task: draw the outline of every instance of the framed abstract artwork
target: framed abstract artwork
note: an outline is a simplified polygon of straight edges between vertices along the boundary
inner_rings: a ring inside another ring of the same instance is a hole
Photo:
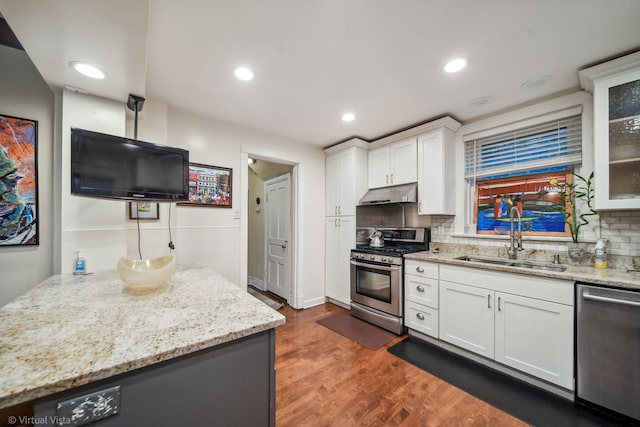
[[[33,245],[39,245],[38,214],[38,177],[37,152],[38,122],[34,120],[21,118],[0,114],[0,246]]]
[[[181,206],[194,206],[215,207],[232,208],[232,169],[221,167],[195,163],[190,163],[189,168],[189,202],[176,203]]]
[[[517,207],[521,217],[522,234],[534,236],[549,236],[566,237],[570,235],[565,222],[565,203],[564,190],[567,183],[571,183],[572,176],[570,172],[556,172],[544,174],[505,178],[476,182],[475,219],[477,226],[477,234],[510,234],[510,211],[513,206]]]

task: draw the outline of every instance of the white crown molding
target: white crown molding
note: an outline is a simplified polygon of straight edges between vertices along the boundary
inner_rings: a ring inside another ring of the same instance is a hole
[[[579,71],[579,79],[582,88],[592,93],[594,89],[594,81],[602,78],[629,71],[635,69],[640,68],[640,51],[619,58],[596,65]]]

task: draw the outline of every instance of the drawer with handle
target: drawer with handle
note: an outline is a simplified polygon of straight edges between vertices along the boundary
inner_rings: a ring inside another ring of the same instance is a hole
[[[438,317],[438,310],[408,301],[407,300],[405,315],[405,326],[411,329],[436,338],[439,338]]]
[[[410,301],[414,302],[434,308],[438,309],[438,280],[426,277],[422,277],[406,274],[404,284],[405,298]]]
[[[439,271],[439,265],[436,263],[413,260],[406,259],[405,262],[405,273],[417,276],[428,277],[434,279],[438,279]]]

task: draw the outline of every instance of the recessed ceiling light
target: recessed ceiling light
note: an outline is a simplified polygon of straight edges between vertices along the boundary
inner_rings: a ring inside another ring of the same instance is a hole
[[[239,67],[234,70],[234,72],[235,76],[239,79],[244,81],[248,81],[252,80],[254,76],[253,72],[249,69],[245,67]]]
[[[487,104],[493,101],[493,98],[489,96],[483,96],[474,99],[470,101],[470,104],[476,106],[482,106]]]
[[[92,65],[80,62],[74,61],[70,63],[71,67],[78,72],[88,77],[95,79],[103,79],[106,77],[106,73],[98,68]]]
[[[342,121],[346,122],[350,122],[354,120],[355,119],[355,115],[352,113],[347,112],[342,115]]]
[[[467,64],[467,59],[463,58],[456,58],[446,63],[444,67],[444,71],[448,73],[454,73],[459,71],[463,69]]]
[[[532,79],[525,82],[521,85],[521,88],[533,88],[537,87],[542,86],[548,83],[552,78],[551,76],[547,75],[548,76],[543,76]]]

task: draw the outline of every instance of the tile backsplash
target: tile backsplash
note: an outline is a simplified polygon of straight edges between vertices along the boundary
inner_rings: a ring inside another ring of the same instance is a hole
[[[488,255],[505,256],[505,244],[509,244],[508,237],[496,238],[467,237],[461,234],[456,235],[454,226],[455,216],[433,215],[418,215],[416,203],[386,205],[360,206],[356,207],[356,227],[421,227],[430,228],[432,247],[439,246],[445,250],[460,250],[473,253],[484,253]],[[603,211],[592,222],[593,227],[585,233],[586,241],[582,246],[589,255],[580,263],[591,267],[593,263],[592,255],[595,240],[599,235],[608,238],[607,247],[609,267],[616,269],[640,269],[640,211]],[[567,253],[568,240],[536,240],[525,237],[523,245],[525,250],[522,255],[534,260],[544,262],[552,259],[553,254],[558,253],[568,262]]]
[[[433,217],[417,214],[417,203],[404,203],[400,204],[377,205],[365,206],[356,206],[356,227],[410,227],[427,228],[431,227]]]

